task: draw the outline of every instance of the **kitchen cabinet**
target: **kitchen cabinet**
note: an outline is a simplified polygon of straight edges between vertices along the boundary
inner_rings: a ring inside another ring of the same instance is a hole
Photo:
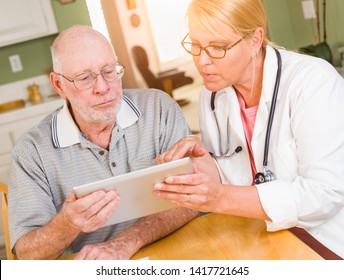
[[[0,47],[9,45],[33,39],[38,38],[57,33],[58,31],[54,14],[52,8],[50,0],[10,0],[12,1],[4,0],[0,0]]]
[[[39,104],[33,105],[29,103],[23,108],[14,110],[0,114],[0,137],[1,141],[0,150],[0,181],[8,183],[9,173],[9,169],[11,158],[11,151],[19,137],[25,132],[36,124],[46,116],[55,110],[59,107],[63,105],[63,100],[57,96],[52,98],[46,98],[43,102]]]
[[[15,143],[22,134],[30,128],[39,122],[46,114],[34,116],[28,118],[24,120],[16,121],[12,123],[5,125],[0,125],[0,137],[2,144],[0,150],[0,181],[7,183],[9,176],[9,171],[11,159],[11,152],[13,147]]]
[[[11,160],[11,152],[16,142],[21,135],[36,124],[46,116],[63,105],[63,100],[57,96],[53,98],[46,98],[43,103],[34,105],[27,103],[26,107],[3,113],[0,114],[0,143],[1,141],[0,150],[0,182],[8,183]],[[4,238],[2,226],[2,222],[1,220],[0,229],[0,247],[4,247]],[[4,256],[0,255],[1,260]]]

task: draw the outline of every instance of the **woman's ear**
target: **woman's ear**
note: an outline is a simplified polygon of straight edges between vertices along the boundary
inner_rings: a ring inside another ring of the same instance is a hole
[[[64,92],[61,87],[61,83],[58,74],[54,73],[56,72],[51,72],[49,76],[50,80],[50,82],[55,92],[59,94],[61,98],[66,99],[66,96]]]
[[[265,34],[264,29],[260,27],[258,27],[255,31],[252,37],[252,57],[257,56],[262,46],[264,40]]]

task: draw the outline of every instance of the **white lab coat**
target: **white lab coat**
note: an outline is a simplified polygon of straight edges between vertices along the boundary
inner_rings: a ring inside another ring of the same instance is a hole
[[[268,231],[275,231],[296,226],[304,228],[317,239],[340,256],[344,258],[344,80],[331,65],[324,60],[280,49],[282,57],[282,73],[275,113],[271,133],[268,157],[268,167],[275,175],[276,180],[256,186],[263,208],[272,221],[266,222]],[[202,140],[210,152],[220,155],[219,144],[219,137],[221,137],[224,153],[229,145],[232,153],[238,145],[244,149],[230,158],[217,160],[223,183],[238,185],[250,185],[253,181],[246,141],[240,114],[240,109],[234,89],[230,87],[218,92],[216,98],[216,112],[220,130],[218,131],[210,103],[211,93],[204,86],[200,93],[200,123]],[[277,70],[277,59],[274,51],[271,47],[267,47],[264,69],[263,88],[256,119],[252,140],[252,147],[257,171],[263,171],[264,144],[267,125]]]

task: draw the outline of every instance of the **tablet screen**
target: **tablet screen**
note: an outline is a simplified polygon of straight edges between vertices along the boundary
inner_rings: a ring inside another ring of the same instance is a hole
[[[115,189],[121,198],[119,204],[119,206],[104,226],[118,223],[164,211],[177,207],[179,205],[164,200],[157,197],[152,194],[153,190],[153,184],[164,181],[166,177],[174,175],[179,175],[192,173],[192,164],[190,158],[184,158],[178,160],[150,167],[91,183],[74,187],[73,190],[78,198],[86,195],[100,189],[107,191]]]

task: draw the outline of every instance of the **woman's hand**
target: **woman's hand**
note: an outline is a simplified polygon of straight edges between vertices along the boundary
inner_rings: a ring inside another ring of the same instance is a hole
[[[154,190],[153,194],[163,199],[176,203],[182,207],[190,208],[202,212],[216,212],[217,207],[224,196],[223,192],[224,188],[221,183],[218,172],[216,167],[208,166],[201,162],[197,163],[202,165],[198,169],[198,165],[194,163],[194,173],[185,175],[173,176],[166,178],[165,182],[156,184],[154,186]]]
[[[197,136],[192,136],[192,135],[184,138],[180,140],[169,148],[168,150],[156,158],[157,163],[159,163],[159,164],[168,162],[186,157],[200,157],[204,156],[209,155],[209,154],[207,150],[204,146],[203,144]]]
[[[176,143],[168,150],[156,158],[157,163],[159,164],[168,162],[186,157],[191,157],[194,168],[197,167],[197,172],[207,174],[212,177],[215,182],[221,182],[220,176],[215,162],[203,144],[197,136],[193,136],[191,135],[180,140]]]
[[[222,187],[219,172],[214,160],[198,137],[194,136],[189,136],[182,139],[175,144],[167,151],[160,155],[157,159],[157,163],[163,163],[179,159],[185,157],[190,157],[192,160],[194,173],[185,175],[167,177],[165,182],[154,185],[154,194],[160,198],[174,202],[181,206],[204,212],[215,211],[217,205],[221,196]]]

